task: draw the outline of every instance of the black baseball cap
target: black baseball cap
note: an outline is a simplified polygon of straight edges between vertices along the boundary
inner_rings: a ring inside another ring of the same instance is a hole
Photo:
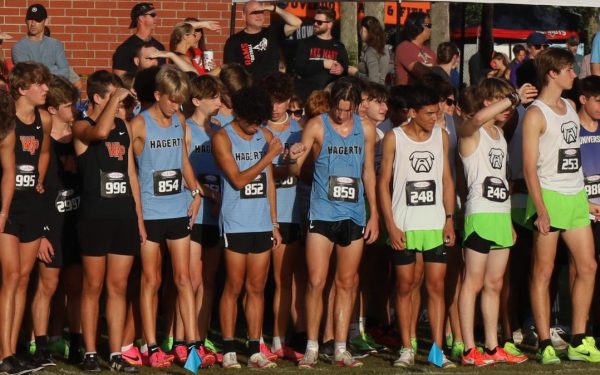
[[[34,4],[29,7],[27,11],[25,20],[33,20],[37,22],[40,22],[48,18],[47,12],[44,6],[40,4]]]
[[[544,34],[537,32],[533,32],[527,37],[526,42],[529,45],[549,45],[550,43],[549,41]]]
[[[139,3],[134,6],[131,11],[130,18],[131,16],[131,23],[129,27],[131,30],[131,28],[135,28],[137,27],[137,23],[138,17],[139,17],[155,9],[152,3],[142,2],[144,3]]]

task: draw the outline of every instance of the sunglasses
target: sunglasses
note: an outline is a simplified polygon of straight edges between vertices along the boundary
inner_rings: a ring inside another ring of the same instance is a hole
[[[427,23],[422,25],[425,27],[431,29],[433,25],[432,23]]]
[[[445,101],[447,106],[451,106],[455,105],[456,102],[455,99],[449,98],[448,97]]]
[[[315,20],[314,19],[314,24],[318,26],[322,26],[320,25],[331,23],[332,21]]]
[[[261,15],[265,12],[262,10],[257,10],[250,12],[250,15]]]
[[[198,29],[194,29],[194,33],[202,33],[202,29],[200,28],[196,28]]]
[[[146,14],[143,15],[147,16],[152,16],[150,17],[155,18],[157,15],[157,13],[150,13]]]
[[[540,45],[542,44],[536,44],[532,46],[537,50],[548,48],[548,45],[546,44]]]
[[[289,115],[293,115],[294,116],[299,117],[303,116],[304,112],[304,110],[303,109],[299,109],[295,110],[288,109],[287,112]]]

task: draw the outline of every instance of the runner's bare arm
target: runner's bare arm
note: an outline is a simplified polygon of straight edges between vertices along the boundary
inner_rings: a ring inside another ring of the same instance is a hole
[[[97,120],[95,126],[91,126],[88,122],[84,120],[76,121],[73,126],[73,132],[76,138],[86,145],[94,141],[99,140],[106,139],[114,125],[114,119],[120,102],[132,93],[128,90],[123,88],[119,88],[112,94],[111,98]]]
[[[397,228],[393,218],[392,203],[392,196],[390,188],[393,175],[395,154],[396,152],[396,140],[394,132],[392,131],[385,134],[383,141],[382,159],[377,184],[377,196],[380,210],[389,235],[390,244],[394,250],[401,250],[405,249],[405,241],[402,232]]]
[[[366,198],[369,204],[370,214],[369,220],[365,229],[365,239],[368,245],[369,244],[373,243],[377,238],[379,234],[379,215],[377,207],[376,194],[376,179],[377,177],[375,171],[375,145],[377,138],[375,127],[367,125],[363,127],[365,142],[365,154],[362,177]]]
[[[130,140],[130,145],[128,149],[128,175],[130,183],[132,194],[135,204],[135,208],[137,216],[138,225],[138,229],[140,233],[140,239],[141,243],[144,243],[146,239],[146,233],[145,229],[141,203],[141,195],[139,182],[136,168],[134,159],[133,144],[133,133],[132,128],[130,124],[126,124],[128,133]]]
[[[44,190],[44,184],[47,171],[50,159],[51,132],[52,126],[52,119],[50,114],[44,110],[40,110],[40,114],[42,123],[42,128],[44,136],[40,151],[40,154],[38,164],[38,180],[37,184],[36,189],[38,193],[42,193]]]
[[[449,156],[449,141],[447,132],[442,131],[443,148],[444,160],[442,181],[443,185],[443,205],[447,217],[444,226],[444,241],[447,246],[454,246],[455,240],[454,223],[452,215],[448,218],[447,216],[454,214],[455,206],[455,199],[456,195],[455,191],[455,187],[450,167]]]
[[[319,115],[317,117],[310,119],[303,130],[301,142],[295,144],[290,147],[288,158],[291,162],[289,166],[291,175],[299,176],[303,164],[311,151],[314,144],[323,137],[323,124]]]
[[[15,188],[16,169],[15,166],[15,155],[14,153],[16,136],[13,128],[0,143],[0,160],[2,171],[2,177],[0,183],[0,187],[2,192],[1,196],[0,221],[2,224],[2,230],[8,216],[11,203]]]

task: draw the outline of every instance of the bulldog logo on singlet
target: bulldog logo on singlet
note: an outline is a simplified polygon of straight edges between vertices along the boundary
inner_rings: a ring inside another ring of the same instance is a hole
[[[119,160],[123,160],[123,156],[124,156],[126,151],[124,146],[122,145],[118,142],[105,142],[109,156],[109,157],[113,158],[117,158]]]
[[[22,148],[24,152],[28,152],[32,155],[35,155],[36,152],[39,147],[39,140],[34,136],[20,136],[20,141],[22,145]]]
[[[434,155],[430,152],[426,151],[414,151],[409,157],[413,170],[418,173],[426,173],[430,172],[433,164],[434,159]]]
[[[563,137],[564,141],[568,144],[570,144],[576,142],[578,133],[578,128],[577,124],[571,121],[564,123],[561,126],[561,130]]]
[[[491,165],[493,169],[502,169],[503,162],[504,158],[504,153],[501,149],[493,148],[489,150],[489,160]]]

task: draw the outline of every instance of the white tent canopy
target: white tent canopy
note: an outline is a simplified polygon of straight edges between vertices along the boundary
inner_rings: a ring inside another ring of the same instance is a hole
[[[600,6],[599,0],[571,0],[566,5],[565,0],[454,0],[448,2],[463,3],[487,3],[498,4],[502,3],[507,4],[532,5],[542,5],[563,6],[567,6],[571,7],[575,6],[588,7],[596,7]],[[232,0],[233,3],[244,3],[249,0]],[[318,0],[301,0],[298,2],[318,2]],[[425,0],[428,2],[440,2],[444,0]],[[376,2],[376,0],[361,0],[368,2]],[[426,1],[424,0],[410,0],[413,1]],[[270,0],[257,0],[260,1],[272,1]],[[402,2],[401,0],[397,2]]]

